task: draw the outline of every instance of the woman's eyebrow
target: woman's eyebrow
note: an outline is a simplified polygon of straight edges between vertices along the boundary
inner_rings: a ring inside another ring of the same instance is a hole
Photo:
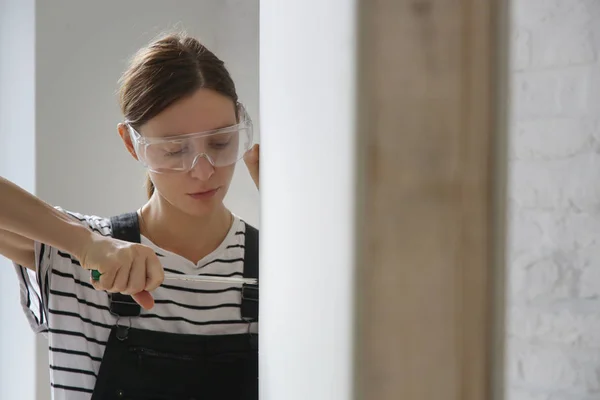
[[[225,125],[221,125],[211,130],[216,130],[232,127],[236,125],[238,125],[238,123],[236,122],[232,124],[230,123],[229,123]]]
[[[234,123],[229,123],[217,126],[217,127],[211,129],[193,132],[187,133],[177,133],[161,134],[154,137],[159,138],[166,139],[169,138],[174,138],[178,136],[192,135],[197,133],[210,132],[218,130],[232,127],[238,125],[237,121]]]

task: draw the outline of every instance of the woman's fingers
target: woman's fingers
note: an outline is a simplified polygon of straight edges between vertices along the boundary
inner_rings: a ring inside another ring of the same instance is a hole
[[[144,257],[136,257],[134,260],[129,273],[129,281],[127,287],[122,293],[132,295],[141,292],[145,289],[146,283],[146,263]]]
[[[143,288],[147,291],[152,291],[159,287],[163,283],[164,279],[164,270],[160,261],[158,257],[153,253],[146,261],[145,288]]]
[[[154,300],[152,296],[149,292],[145,291],[140,292],[135,294],[132,294],[132,298],[143,308],[147,310],[151,309],[154,305]]]
[[[131,265],[127,265],[128,263],[121,266],[118,271],[115,278],[112,286],[107,291],[114,293],[119,293],[123,292],[127,289],[131,270]]]
[[[244,161],[255,184],[258,190],[259,186],[259,163],[260,145],[256,143],[249,151],[245,153],[244,157]]]
[[[154,304],[153,297],[149,292],[161,285],[164,279],[164,271],[159,259],[151,248],[140,244],[125,242],[117,239],[102,237],[92,243],[85,253],[85,262],[81,265],[87,269],[96,270],[102,273],[98,282],[90,278],[91,282],[95,289],[116,293],[130,294],[138,304],[146,309],[152,308]]]

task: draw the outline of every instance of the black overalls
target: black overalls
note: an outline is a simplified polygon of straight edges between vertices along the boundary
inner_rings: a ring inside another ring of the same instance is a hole
[[[111,331],[99,372],[92,400],[248,400],[258,400],[258,338],[256,334],[206,335],[185,335],[136,329],[130,327],[129,318],[140,316],[140,306],[129,296],[118,294],[110,294],[110,312],[120,317]],[[140,242],[140,233],[137,213],[130,213],[111,218],[113,237],[130,242]],[[258,279],[258,231],[246,223],[244,277]],[[241,315],[248,323],[258,321],[258,285],[246,285],[240,288],[242,294]]]

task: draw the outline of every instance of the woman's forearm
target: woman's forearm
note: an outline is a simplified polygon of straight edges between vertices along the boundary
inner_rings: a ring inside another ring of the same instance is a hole
[[[84,250],[93,238],[94,233],[81,223],[44,202],[8,180],[0,177],[0,229],[12,232],[35,241],[44,243],[80,258]]]

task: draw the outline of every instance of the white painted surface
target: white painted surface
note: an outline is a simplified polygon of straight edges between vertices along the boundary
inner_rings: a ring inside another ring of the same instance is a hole
[[[261,172],[262,225],[261,238],[261,360],[260,375],[262,400],[344,400],[352,398],[352,337],[354,254],[354,206],[355,94],[355,2],[351,0],[262,0],[260,6],[260,102],[263,145]]]

